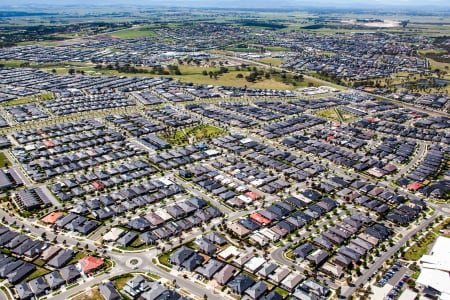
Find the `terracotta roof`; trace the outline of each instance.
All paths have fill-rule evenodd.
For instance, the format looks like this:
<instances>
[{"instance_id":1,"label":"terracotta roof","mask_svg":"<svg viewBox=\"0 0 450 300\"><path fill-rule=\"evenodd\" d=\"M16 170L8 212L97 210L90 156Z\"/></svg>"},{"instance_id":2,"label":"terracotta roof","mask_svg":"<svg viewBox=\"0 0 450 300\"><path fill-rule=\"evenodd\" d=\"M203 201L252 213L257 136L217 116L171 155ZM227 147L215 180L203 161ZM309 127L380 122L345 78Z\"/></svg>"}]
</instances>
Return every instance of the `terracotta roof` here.
<instances>
[{"instance_id":1,"label":"terracotta roof","mask_svg":"<svg viewBox=\"0 0 450 300\"><path fill-rule=\"evenodd\" d=\"M48 141L44 141L43 143L47 148L54 147L55 145L53 141L49 140Z\"/></svg>"},{"instance_id":2,"label":"terracotta roof","mask_svg":"<svg viewBox=\"0 0 450 300\"><path fill-rule=\"evenodd\" d=\"M251 191L244 194L249 197L253 200L257 200L261 198L261 195L257 194L258 193L252 192Z\"/></svg>"},{"instance_id":3,"label":"terracotta roof","mask_svg":"<svg viewBox=\"0 0 450 300\"><path fill-rule=\"evenodd\" d=\"M266 224L270 224L271 221L264 217L260 214L256 212L255 212L250 215L250 218L256 221L261 224L268 225Z\"/></svg>"},{"instance_id":4,"label":"terracotta roof","mask_svg":"<svg viewBox=\"0 0 450 300\"><path fill-rule=\"evenodd\" d=\"M413 182L409 184L408 183L407 188L408 190L412 190L415 191L421 188L422 186L423 188L423 184L419 182Z\"/></svg>"},{"instance_id":5,"label":"terracotta roof","mask_svg":"<svg viewBox=\"0 0 450 300\"><path fill-rule=\"evenodd\" d=\"M58 219L64 215L62 212L53 212L41 219L41 221L47 224L54 224Z\"/></svg>"},{"instance_id":6,"label":"terracotta roof","mask_svg":"<svg viewBox=\"0 0 450 300\"><path fill-rule=\"evenodd\" d=\"M92 256L88 256L79 260L78 262L80 266L82 271L85 273L96 270L104 264L104 262L102 259L93 257Z\"/></svg>"},{"instance_id":7,"label":"terracotta roof","mask_svg":"<svg viewBox=\"0 0 450 300\"><path fill-rule=\"evenodd\" d=\"M92 183L93 187L97 190L101 190L101 189L105 188L105 184L100 181L96 181Z\"/></svg>"}]
</instances>

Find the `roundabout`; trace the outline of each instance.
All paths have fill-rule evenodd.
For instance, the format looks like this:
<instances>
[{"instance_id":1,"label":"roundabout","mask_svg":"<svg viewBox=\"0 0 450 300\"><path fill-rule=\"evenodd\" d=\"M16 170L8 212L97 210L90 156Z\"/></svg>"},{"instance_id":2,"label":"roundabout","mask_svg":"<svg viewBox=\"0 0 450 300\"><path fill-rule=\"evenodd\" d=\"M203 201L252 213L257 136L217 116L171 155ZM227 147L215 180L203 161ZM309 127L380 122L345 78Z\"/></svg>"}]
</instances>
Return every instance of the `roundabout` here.
<instances>
[{"instance_id":1,"label":"roundabout","mask_svg":"<svg viewBox=\"0 0 450 300\"><path fill-rule=\"evenodd\" d=\"M142 264L142 259L138 257L132 257L126 261L126 266L130 268L135 269L139 268Z\"/></svg>"}]
</instances>

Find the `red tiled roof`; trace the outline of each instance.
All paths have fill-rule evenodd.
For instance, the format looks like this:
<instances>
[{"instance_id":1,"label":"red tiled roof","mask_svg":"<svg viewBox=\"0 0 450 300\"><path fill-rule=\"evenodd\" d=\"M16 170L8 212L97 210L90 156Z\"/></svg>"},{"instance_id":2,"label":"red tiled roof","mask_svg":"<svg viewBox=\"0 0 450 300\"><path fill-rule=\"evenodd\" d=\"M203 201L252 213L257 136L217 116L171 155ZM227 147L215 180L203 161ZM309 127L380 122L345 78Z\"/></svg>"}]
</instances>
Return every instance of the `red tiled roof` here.
<instances>
[{"instance_id":1,"label":"red tiled roof","mask_svg":"<svg viewBox=\"0 0 450 300\"><path fill-rule=\"evenodd\" d=\"M42 222L48 224L54 224L59 218L63 216L63 213L61 212L53 212L41 219Z\"/></svg>"},{"instance_id":2,"label":"red tiled roof","mask_svg":"<svg viewBox=\"0 0 450 300\"><path fill-rule=\"evenodd\" d=\"M86 256L78 261L79 265L80 265L81 269L84 273L88 273L92 271L96 270L102 266L103 266L104 262L102 259L93 257L91 256Z\"/></svg>"},{"instance_id":3,"label":"red tiled roof","mask_svg":"<svg viewBox=\"0 0 450 300\"><path fill-rule=\"evenodd\" d=\"M412 190L415 191L421 188L422 186L423 188L423 184L419 182L414 182L409 184L408 183L407 188L408 190Z\"/></svg>"},{"instance_id":4,"label":"red tiled roof","mask_svg":"<svg viewBox=\"0 0 450 300\"><path fill-rule=\"evenodd\" d=\"M261 195L257 194L258 193L252 192L251 191L244 194L249 197L253 200L256 200L261 198Z\"/></svg>"},{"instance_id":5,"label":"red tiled roof","mask_svg":"<svg viewBox=\"0 0 450 300\"><path fill-rule=\"evenodd\" d=\"M96 181L92 183L92 184L96 190L100 190L104 188L105 188L105 184L99 181Z\"/></svg>"},{"instance_id":6,"label":"red tiled roof","mask_svg":"<svg viewBox=\"0 0 450 300\"><path fill-rule=\"evenodd\" d=\"M268 225L266 224L270 224L271 221L259 214L260 213L255 212L251 214L250 217L251 218L261 224Z\"/></svg>"},{"instance_id":7,"label":"red tiled roof","mask_svg":"<svg viewBox=\"0 0 450 300\"><path fill-rule=\"evenodd\" d=\"M55 145L53 141L49 140L45 141L43 143L47 148L54 147Z\"/></svg>"}]
</instances>

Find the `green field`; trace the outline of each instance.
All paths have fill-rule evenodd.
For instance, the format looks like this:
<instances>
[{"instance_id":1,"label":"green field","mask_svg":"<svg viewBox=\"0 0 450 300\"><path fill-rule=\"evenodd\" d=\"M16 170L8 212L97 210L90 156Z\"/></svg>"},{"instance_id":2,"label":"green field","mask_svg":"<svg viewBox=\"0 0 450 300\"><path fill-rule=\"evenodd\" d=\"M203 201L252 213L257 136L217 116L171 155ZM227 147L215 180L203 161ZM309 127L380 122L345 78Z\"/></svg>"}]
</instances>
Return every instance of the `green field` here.
<instances>
[{"instance_id":1,"label":"green field","mask_svg":"<svg viewBox=\"0 0 450 300\"><path fill-rule=\"evenodd\" d=\"M420 259L423 255L427 253L428 249L428 246L432 243L433 243L436 238L437 237L435 233L431 232L429 233L428 233L422 238L413 245L405 252L404 257L407 260L416 261Z\"/></svg>"},{"instance_id":2,"label":"green field","mask_svg":"<svg viewBox=\"0 0 450 300\"><path fill-rule=\"evenodd\" d=\"M137 28L125 29L111 33L110 36L117 38L125 39L138 38L144 38L155 37L157 36L155 32L151 31L149 27L139 27Z\"/></svg>"},{"instance_id":3,"label":"green field","mask_svg":"<svg viewBox=\"0 0 450 300\"><path fill-rule=\"evenodd\" d=\"M328 108L330 109L321 110L316 112L315 114L320 117L321 117L335 121L340 121L339 115L338 114L334 108Z\"/></svg>"},{"instance_id":4,"label":"green field","mask_svg":"<svg viewBox=\"0 0 450 300\"><path fill-rule=\"evenodd\" d=\"M263 49L255 48L229 48L225 50L236 52L251 53L258 53L265 52L261 50Z\"/></svg>"},{"instance_id":5,"label":"green field","mask_svg":"<svg viewBox=\"0 0 450 300\"><path fill-rule=\"evenodd\" d=\"M187 143L191 143L199 140L216 137L224 133L224 130L210 125L199 125L191 128L178 130L173 133L169 133L166 135L161 136L168 141L172 145L182 145Z\"/></svg>"},{"instance_id":6,"label":"green field","mask_svg":"<svg viewBox=\"0 0 450 300\"><path fill-rule=\"evenodd\" d=\"M428 232L426 235L416 242L405 252L404 257L405 259L415 261L419 260L422 256L428 252L429 247L435 240L440 234L440 230L447 227L450 222L450 218L447 218L438 225L434 227L432 231Z\"/></svg>"},{"instance_id":7,"label":"green field","mask_svg":"<svg viewBox=\"0 0 450 300\"><path fill-rule=\"evenodd\" d=\"M263 48L267 51L275 52L290 51L290 49L285 47L272 46L270 47L265 47Z\"/></svg>"},{"instance_id":8,"label":"green field","mask_svg":"<svg viewBox=\"0 0 450 300\"><path fill-rule=\"evenodd\" d=\"M264 58L256 60L257 61L266 64L274 66L280 66L283 62L283 60L279 58L265 57L267 58Z\"/></svg>"},{"instance_id":9,"label":"green field","mask_svg":"<svg viewBox=\"0 0 450 300\"><path fill-rule=\"evenodd\" d=\"M9 106L20 105L29 103L37 101L44 101L53 99L54 97L52 93L45 93L41 94L25 97L9 101L2 103L3 106Z\"/></svg>"},{"instance_id":10,"label":"green field","mask_svg":"<svg viewBox=\"0 0 450 300\"><path fill-rule=\"evenodd\" d=\"M3 152L0 152L0 166L1 168L9 166L13 165L12 164Z\"/></svg>"}]
</instances>

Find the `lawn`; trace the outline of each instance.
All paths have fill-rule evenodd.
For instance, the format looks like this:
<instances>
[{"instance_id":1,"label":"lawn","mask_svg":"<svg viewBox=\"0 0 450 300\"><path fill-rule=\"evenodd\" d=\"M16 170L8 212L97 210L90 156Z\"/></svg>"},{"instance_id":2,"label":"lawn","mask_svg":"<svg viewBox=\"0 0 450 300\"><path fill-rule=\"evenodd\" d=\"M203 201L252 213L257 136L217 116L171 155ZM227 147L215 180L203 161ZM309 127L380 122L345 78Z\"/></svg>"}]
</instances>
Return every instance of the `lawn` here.
<instances>
[{"instance_id":1,"label":"lawn","mask_svg":"<svg viewBox=\"0 0 450 300\"><path fill-rule=\"evenodd\" d=\"M172 253L173 252L168 252L163 254L158 257L159 261L161 264L166 266L170 268L172 268L172 266L169 261L170 256Z\"/></svg>"},{"instance_id":2,"label":"lawn","mask_svg":"<svg viewBox=\"0 0 450 300\"><path fill-rule=\"evenodd\" d=\"M449 227L450 222L450 218L447 218L437 226L434 228L433 232L435 232L437 234L442 235L448 237L450 237L450 236L444 234L440 232L441 230L446 229Z\"/></svg>"},{"instance_id":3,"label":"lawn","mask_svg":"<svg viewBox=\"0 0 450 300\"><path fill-rule=\"evenodd\" d=\"M442 71L445 71L449 69L450 68L450 64L449 63L439 62L429 58L427 58L430 64L431 69L434 70L438 69ZM448 74L447 76L443 76L443 78L450 78L450 77Z\"/></svg>"},{"instance_id":4,"label":"lawn","mask_svg":"<svg viewBox=\"0 0 450 300\"><path fill-rule=\"evenodd\" d=\"M41 94L25 97L9 101L2 103L3 106L9 106L20 105L29 103L37 101L44 101L53 99L54 97L52 93L45 93Z\"/></svg>"},{"instance_id":5,"label":"lawn","mask_svg":"<svg viewBox=\"0 0 450 300\"><path fill-rule=\"evenodd\" d=\"M138 38L155 37L156 33L152 31L147 27L137 27L139 28L134 28L121 30L110 34L110 36L117 38L125 39Z\"/></svg>"},{"instance_id":6,"label":"lawn","mask_svg":"<svg viewBox=\"0 0 450 300\"><path fill-rule=\"evenodd\" d=\"M427 253L428 249L428 246L432 243L433 243L436 238L437 237L435 233L431 232L429 233L428 233L422 238L414 244L408 249L404 255L404 258L407 260L416 261L420 259L423 255Z\"/></svg>"},{"instance_id":7,"label":"lawn","mask_svg":"<svg viewBox=\"0 0 450 300\"><path fill-rule=\"evenodd\" d=\"M315 113L316 115L324 118L329 119L336 121L340 121L340 120L339 116L334 108L331 108L327 109L318 111Z\"/></svg>"},{"instance_id":8,"label":"lawn","mask_svg":"<svg viewBox=\"0 0 450 300\"><path fill-rule=\"evenodd\" d=\"M147 273L147 276L151 278L156 281L162 278L160 277L162 276L160 276L156 274L151 273Z\"/></svg>"},{"instance_id":9,"label":"lawn","mask_svg":"<svg viewBox=\"0 0 450 300\"><path fill-rule=\"evenodd\" d=\"M225 50L236 52L253 53L260 53L261 51L261 49L257 48L229 48Z\"/></svg>"},{"instance_id":10,"label":"lawn","mask_svg":"<svg viewBox=\"0 0 450 300\"><path fill-rule=\"evenodd\" d=\"M39 259L37 259L32 262L38 266L42 266L41 267L45 265L47 263L41 259L37 258Z\"/></svg>"},{"instance_id":11,"label":"lawn","mask_svg":"<svg viewBox=\"0 0 450 300\"><path fill-rule=\"evenodd\" d=\"M224 133L224 130L210 125L200 125L186 129L183 129L176 131L172 134L163 135L162 137L168 141L172 145L180 145L188 143L199 140L216 137Z\"/></svg>"},{"instance_id":12,"label":"lawn","mask_svg":"<svg viewBox=\"0 0 450 300\"><path fill-rule=\"evenodd\" d=\"M125 275L118 276L114 278L111 280L114 284L117 290L121 290L125 285L127 281L128 281L134 277L132 274L123 274Z\"/></svg>"},{"instance_id":13,"label":"lawn","mask_svg":"<svg viewBox=\"0 0 450 300\"><path fill-rule=\"evenodd\" d=\"M279 58L265 57L267 58L264 58L256 60L256 61L273 66L280 66L283 62L283 60Z\"/></svg>"},{"instance_id":14,"label":"lawn","mask_svg":"<svg viewBox=\"0 0 450 300\"><path fill-rule=\"evenodd\" d=\"M38 266L35 267L37 267L35 271L28 276L23 282L31 280L44 275L50 273L50 271L42 267Z\"/></svg>"},{"instance_id":15,"label":"lawn","mask_svg":"<svg viewBox=\"0 0 450 300\"><path fill-rule=\"evenodd\" d=\"M288 292L283 289L279 288L281 287L277 287L273 290L282 296L284 300L284 298L286 298L289 294Z\"/></svg>"},{"instance_id":16,"label":"lawn","mask_svg":"<svg viewBox=\"0 0 450 300\"><path fill-rule=\"evenodd\" d=\"M76 254L68 264L73 264L79 262L77 261L87 256L89 255L83 251L80 251L76 253Z\"/></svg>"},{"instance_id":17,"label":"lawn","mask_svg":"<svg viewBox=\"0 0 450 300\"><path fill-rule=\"evenodd\" d=\"M132 251L135 250L142 250L147 248L150 246L145 243L139 238L138 238L129 245L130 246L124 247L118 246L119 249Z\"/></svg>"},{"instance_id":18,"label":"lawn","mask_svg":"<svg viewBox=\"0 0 450 300\"><path fill-rule=\"evenodd\" d=\"M286 51L290 51L290 49L285 47L273 46L268 46L270 47L265 47L263 48L267 51L275 52Z\"/></svg>"},{"instance_id":19,"label":"lawn","mask_svg":"<svg viewBox=\"0 0 450 300\"><path fill-rule=\"evenodd\" d=\"M350 122L356 119L356 115L350 113L339 109L336 109L336 112L341 119L345 122Z\"/></svg>"},{"instance_id":20,"label":"lawn","mask_svg":"<svg viewBox=\"0 0 450 300\"><path fill-rule=\"evenodd\" d=\"M3 65L5 67L12 67L17 68L21 66L21 64L25 62L26 61L14 60L0 60L0 65Z\"/></svg>"},{"instance_id":21,"label":"lawn","mask_svg":"<svg viewBox=\"0 0 450 300\"><path fill-rule=\"evenodd\" d=\"M0 167L2 167L11 166L12 164L6 156L5 153L1 152L0 153Z\"/></svg>"}]
</instances>

